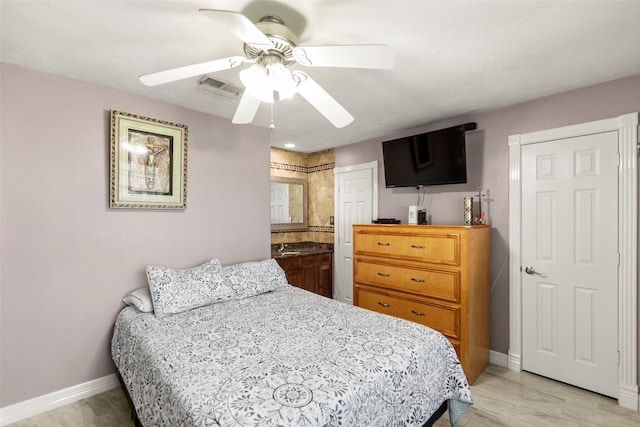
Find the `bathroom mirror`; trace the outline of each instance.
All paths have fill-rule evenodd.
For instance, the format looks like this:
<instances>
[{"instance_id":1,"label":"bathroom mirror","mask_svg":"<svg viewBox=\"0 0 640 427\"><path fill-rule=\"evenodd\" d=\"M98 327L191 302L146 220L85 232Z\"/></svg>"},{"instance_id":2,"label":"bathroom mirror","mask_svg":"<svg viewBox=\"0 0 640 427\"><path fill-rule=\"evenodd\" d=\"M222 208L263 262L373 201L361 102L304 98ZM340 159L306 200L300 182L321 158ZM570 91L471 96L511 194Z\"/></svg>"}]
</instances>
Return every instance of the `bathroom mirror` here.
<instances>
[{"instance_id":1,"label":"bathroom mirror","mask_svg":"<svg viewBox=\"0 0 640 427\"><path fill-rule=\"evenodd\" d=\"M271 230L288 230L304 228L308 227L307 209L308 201L307 184L306 180L293 178L277 177L271 177Z\"/></svg>"}]
</instances>

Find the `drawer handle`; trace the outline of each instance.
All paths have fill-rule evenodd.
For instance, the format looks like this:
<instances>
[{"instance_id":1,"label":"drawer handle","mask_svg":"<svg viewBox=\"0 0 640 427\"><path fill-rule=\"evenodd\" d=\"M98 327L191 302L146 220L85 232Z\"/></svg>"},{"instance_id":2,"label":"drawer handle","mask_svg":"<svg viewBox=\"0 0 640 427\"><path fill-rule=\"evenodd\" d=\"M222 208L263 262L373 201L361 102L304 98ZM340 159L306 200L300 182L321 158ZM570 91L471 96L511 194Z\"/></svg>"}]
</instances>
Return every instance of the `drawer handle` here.
<instances>
[{"instance_id":1,"label":"drawer handle","mask_svg":"<svg viewBox=\"0 0 640 427\"><path fill-rule=\"evenodd\" d=\"M412 279L410 280L418 283L424 283L427 282L423 279L410 278Z\"/></svg>"},{"instance_id":2,"label":"drawer handle","mask_svg":"<svg viewBox=\"0 0 640 427\"><path fill-rule=\"evenodd\" d=\"M376 243L380 246L390 246L390 243L377 242L379 243Z\"/></svg>"},{"instance_id":3,"label":"drawer handle","mask_svg":"<svg viewBox=\"0 0 640 427\"><path fill-rule=\"evenodd\" d=\"M425 316L425 313L423 312L419 312L415 310L411 310L412 313L418 316Z\"/></svg>"},{"instance_id":4,"label":"drawer handle","mask_svg":"<svg viewBox=\"0 0 640 427\"><path fill-rule=\"evenodd\" d=\"M377 303L383 307L390 307L390 304L386 303L379 302Z\"/></svg>"},{"instance_id":5,"label":"drawer handle","mask_svg":"<svg viewBox=\"0 0 640 427\"><path fill-rule=\"evenodd\" d=\"M386 273L384 273L378 272L377 274L382 277L390 277L390 274Z\"/></svg>"},{"instance_id":6,"label":"drawer handle","mask_svg":"<svg viewBox=\"0 0 640 427\"><path fill-rule=\"evenodd\" d=\"M425 246L423 245L411 245L412 248L419 249L425 249Z\"/></svg>"}]
</instances>

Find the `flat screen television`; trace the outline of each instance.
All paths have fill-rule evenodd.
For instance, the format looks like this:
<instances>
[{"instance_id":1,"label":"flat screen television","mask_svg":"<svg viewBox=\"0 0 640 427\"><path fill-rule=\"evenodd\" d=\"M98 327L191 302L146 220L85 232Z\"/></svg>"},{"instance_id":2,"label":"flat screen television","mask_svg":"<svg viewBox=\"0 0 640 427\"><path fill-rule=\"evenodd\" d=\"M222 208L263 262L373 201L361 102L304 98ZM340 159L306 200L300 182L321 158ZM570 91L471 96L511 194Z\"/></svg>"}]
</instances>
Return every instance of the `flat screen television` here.
<instances>
[{"instance_id":1,"label":"flat screen television","mask_svg":"<svg viewBox=\"0 0 640 427\"><path fill-rule=\"evenodd\" d=\"M476 129L477 125L473 122L465 124L411 136L382 142L385 182L386 188L403 187L415 187L437 185L467 183L466 160L466 131Z\"/></svg>"}]
</instances>

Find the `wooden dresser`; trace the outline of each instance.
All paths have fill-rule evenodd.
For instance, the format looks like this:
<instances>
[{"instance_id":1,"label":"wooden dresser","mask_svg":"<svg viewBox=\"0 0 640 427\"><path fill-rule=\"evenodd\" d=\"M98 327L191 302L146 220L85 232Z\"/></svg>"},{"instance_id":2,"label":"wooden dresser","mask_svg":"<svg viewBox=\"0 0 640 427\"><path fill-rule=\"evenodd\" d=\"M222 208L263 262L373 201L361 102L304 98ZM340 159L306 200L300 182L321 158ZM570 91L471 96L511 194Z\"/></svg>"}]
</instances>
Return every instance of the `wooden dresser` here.
<instances>
[{"instance_id":1,"label":"wooden dresser","mask_svg":"<svg viewBox=\"0 0 640 427\"><path fill-rule=\"evenodd\" d=\"M488 365L489 355L489 246L490 226L390 225L372 225L353 225L354 240L354 305L423 324L443 333L454 346L469 382L473 383Z\"/></svg>"}]
</instances>

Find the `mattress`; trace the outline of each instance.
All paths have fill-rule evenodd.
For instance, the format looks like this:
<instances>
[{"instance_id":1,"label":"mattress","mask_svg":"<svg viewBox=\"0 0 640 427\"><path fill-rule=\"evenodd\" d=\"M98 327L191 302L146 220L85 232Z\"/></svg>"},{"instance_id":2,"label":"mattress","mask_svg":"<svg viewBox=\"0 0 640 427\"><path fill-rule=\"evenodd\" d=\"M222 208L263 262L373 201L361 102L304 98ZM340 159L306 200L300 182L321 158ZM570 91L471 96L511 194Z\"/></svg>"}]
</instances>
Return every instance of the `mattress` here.
<instances>
[{"instance_id":1,"label":"mattress","mask_svg":"<svg viewBox=\"0 0 640 427\"><path fill-rule=\"evenodd\" d=\"M138 417L144 426L421 426L447 400L452 426L472 403L470 390L456 354L448 340L438 332L424 326L332 300L288 285L278 290L243 299L214 304L162 318L127 307L120 312L116 320L112 342L112 357L134 404Z\"/></svg>"}]
</instances>

